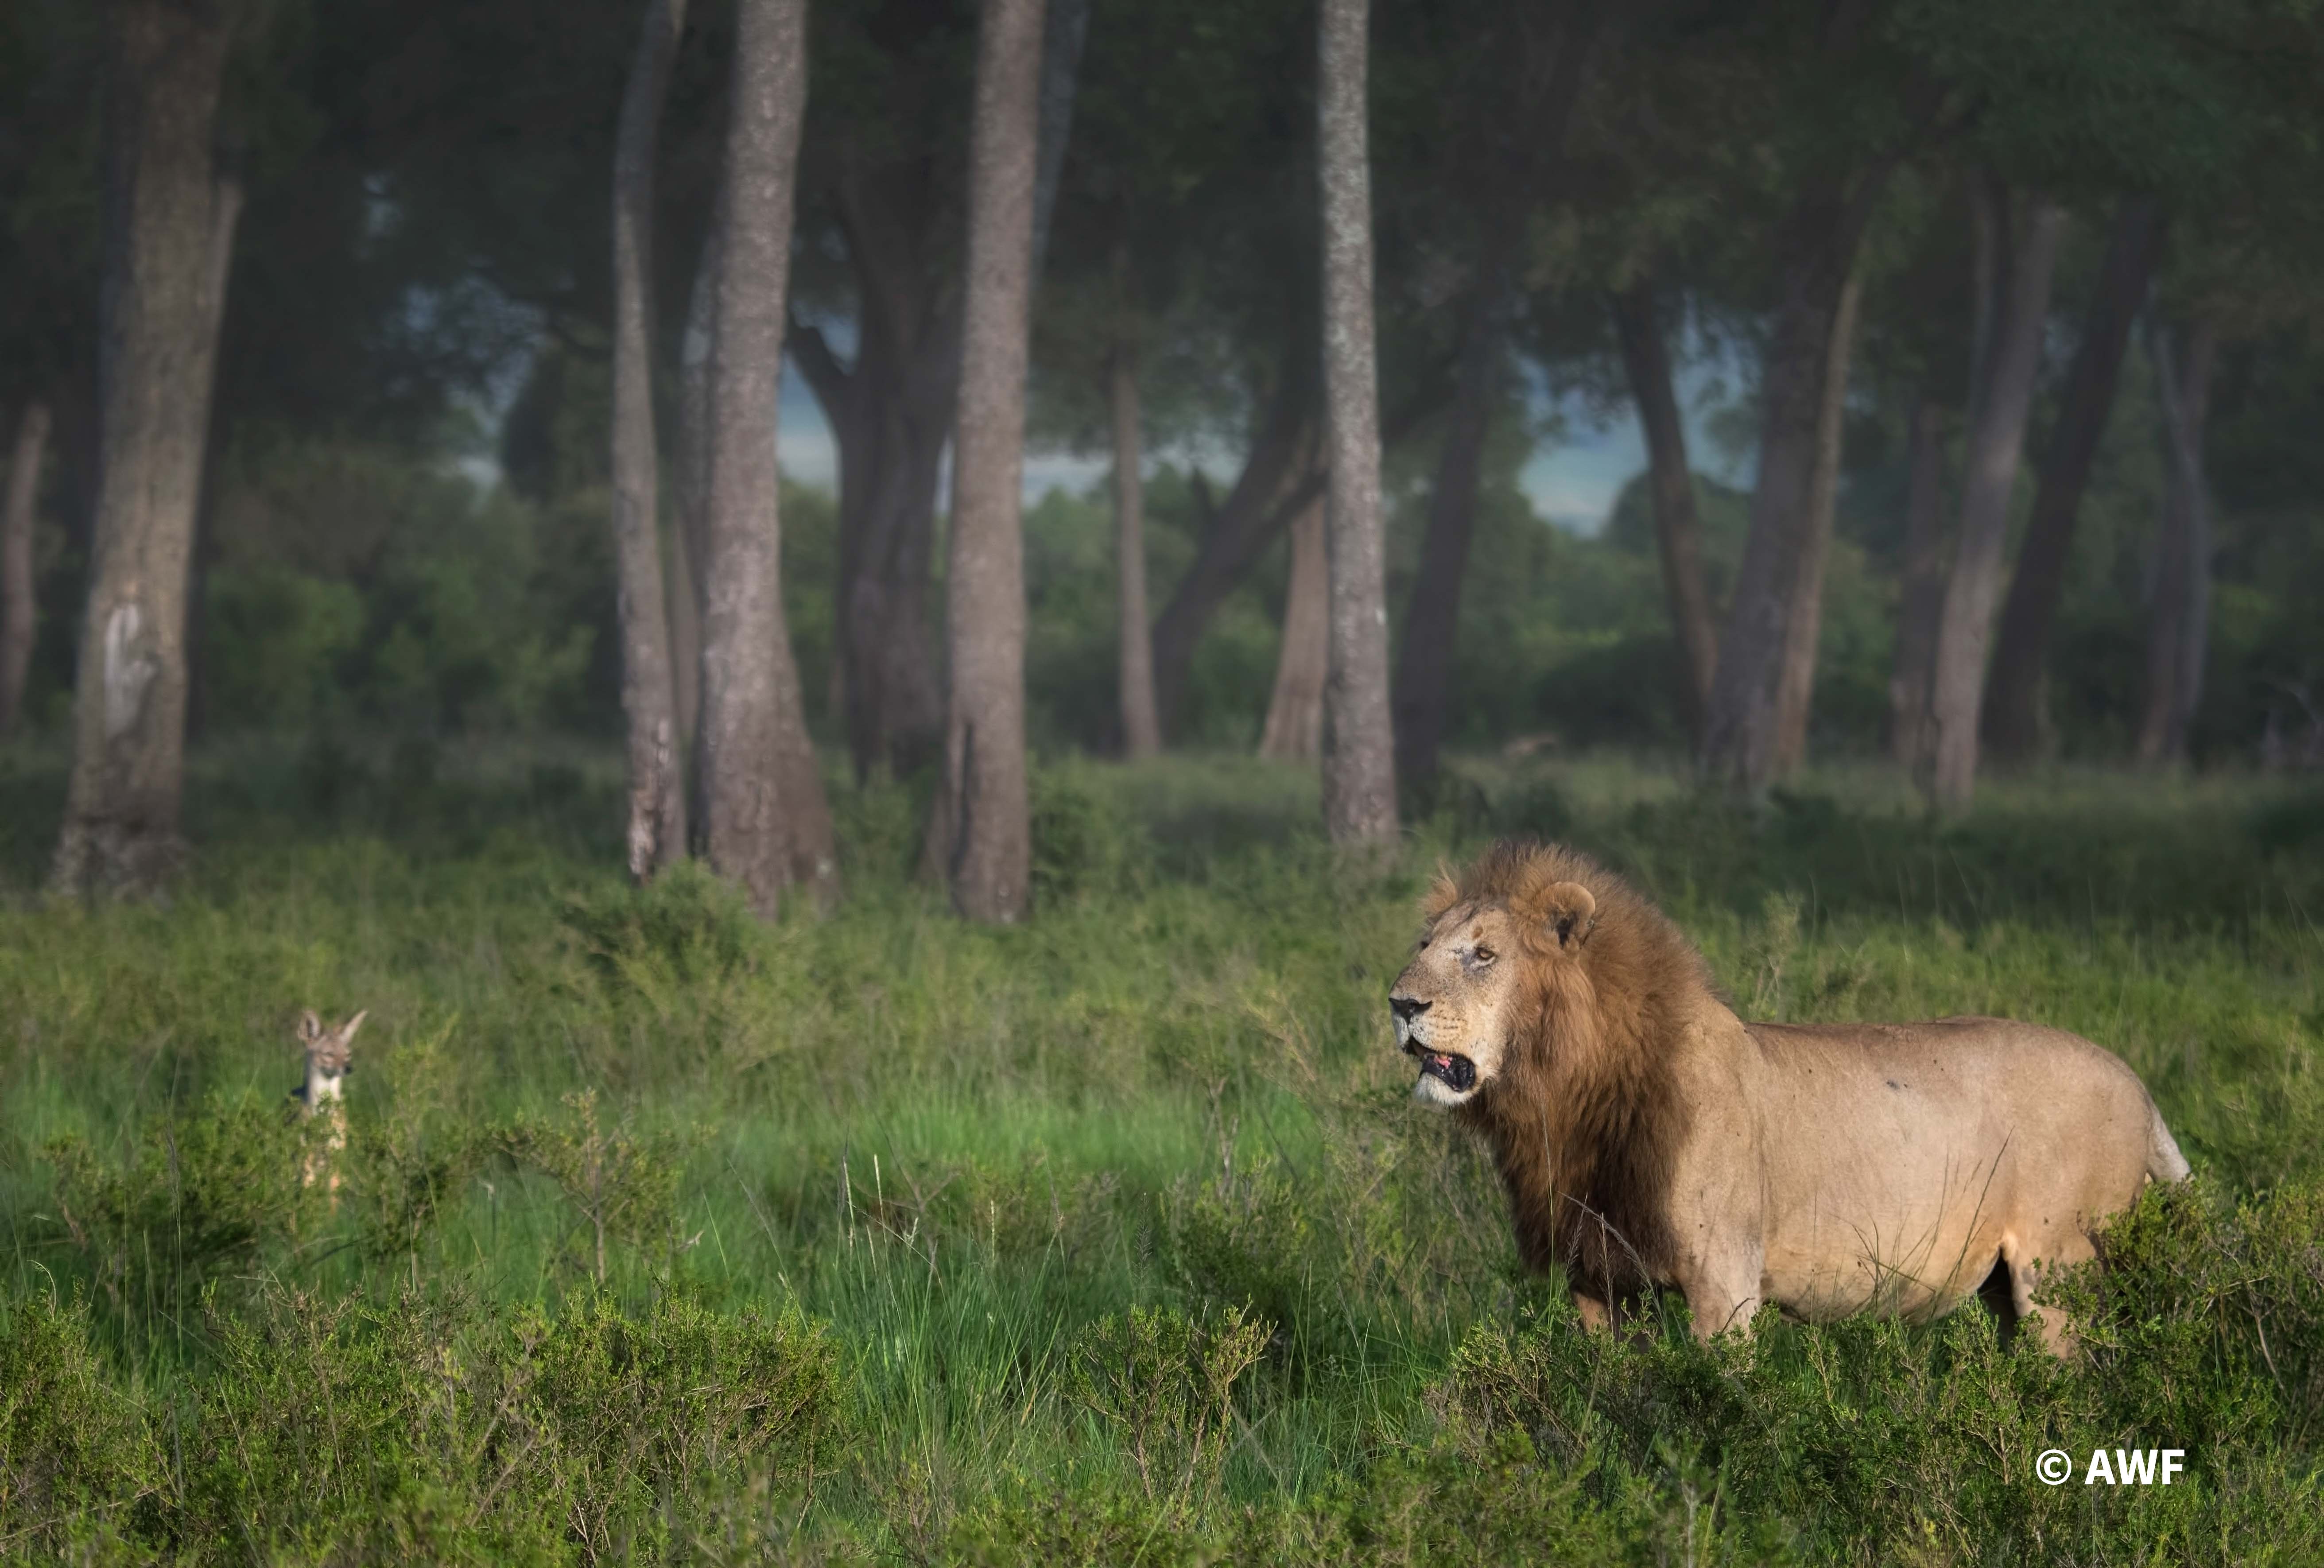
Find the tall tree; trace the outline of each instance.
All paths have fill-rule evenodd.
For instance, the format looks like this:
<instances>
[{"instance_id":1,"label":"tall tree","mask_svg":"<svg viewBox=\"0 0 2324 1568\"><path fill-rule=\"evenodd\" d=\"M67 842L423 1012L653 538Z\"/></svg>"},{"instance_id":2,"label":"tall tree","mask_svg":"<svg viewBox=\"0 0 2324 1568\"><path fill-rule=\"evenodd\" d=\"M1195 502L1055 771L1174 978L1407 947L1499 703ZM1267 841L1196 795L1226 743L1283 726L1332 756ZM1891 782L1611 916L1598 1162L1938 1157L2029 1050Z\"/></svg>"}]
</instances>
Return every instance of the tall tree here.
<instances>
[{"instance_id":1,"label":"tall tree","mask_svg":"<svg viewBox=\"0 0 2324 1568\"><path fill-rule=\"evenodd\" d=\"M8 473L5 502L0 503L0 740L12 734L20 715L35 637L37 615L33 543L41 471L47 446L51 416L45 401L29 401L19 416Z\"/></svg>"},{"instance_id":2,"label":"tall tree","mask_svg":"<svg viewBox=\"0 0 2324 1568\"><path fill-rule=\"evenodd\" d=\"M653 298L654 169L658 125L672 59L684 24L685 0L650 0L621 110L613 172L613 318L611 453L612 508L627 741L628 797L626 839L629 872L641 881L687 853L687 801L657 509L659 474L652 390L651 304Z\"/></svg>"},{"instance_id":3,"label":"tall tree","mask_svg":"<svg viewBox=\"0 0 2324 1568\"><path fill-rule=\"evenodd\" d=\"M1923 392L1915 395L1908 419L1907 484L1899 584L1899 613L1889 687L1888 744L1892 759L1907 771L1917 770L1925 753L1936 629L1945 586L1942 479L1944 411L1934 399Z\"/></svg>"},{"instance_id":4,"label":"tall tree","mask_svg":"<svg viewBox=\"0 0 2324 1568\"><path fill-rule=\"evenodd\" d=\"M1115 254L1116 337L1106 365L1116 530L1119 706L1125 754L1133 761L1157 756L1161 742L1148 606L1144 509L1142 419L1138 378L1139 347L1128 248L1122 244Z\"/></svg>"},{"instance_id":5,"label":"tall tree","mask_svg":"<svg viewBox=\"0 0 2324 1568\"><path fill-rule=\"evenodd\" d=\"M950 885L955 908L969 918L998 923L1019 921L1028 910L1030 846L1025 731L1024 647L1027 613L1022 565L1022 461L1036 200L1044 0L986 0L980 26L970 156L968 244L947 582L947 642L950 678L942 777L927 837L927 863Z\"/></svg>"},{"instance_id":6,"label":"tall tree","mask_svg":"<svg viewBox=\"0 0 2324 1568\"><path fill-rule=\"evenodd\" d=\"M1781 754L1781 691L1805 553L1812 548L1811 504L1833 337L1846 284L1874 209L1904 152L1932 125L1945 99L1941 87L1894 55L1866 5L1842 3L1818 9L1815 38L1803 51L1782 26L1769 39L1770 59L1798 107L1785 115L1785 203L1770 235L1776 276L1761 360L1757 475L1746 540L1722 632L1701 752L1704 775L1741 794L1757 795L1774 779Z\"/></svg>"},{"instance_id":7,"label":"tall tree","mask_svg":"<svg viewBox=\"0 0 2324 1568\"><path fill-rule=\"evenodd\" d=\"M2144 700L2135 751L2139 761L2152 765L2184 761L2191 721L2200 700L2208 644L2211 542L2209 503L2201 448L2209 415L2217 333L2208 318L2198 320L2181 351L2168 327L2150 314L2146 338L2154 373L2166 475L2163 512L2153 553Z\"/></svg>"},{"instance_id":8,"label":"tall tree","mask_svg":"<svg viewBox=\"0 0 2324 1568\"><path fill-rule=\"evenodd\" d=\"M678 359L675 395L678 432L672 489L675 506L672 556L681 564L674 574L687 589L683 599L672 598L670 629L676 697L682 727L695 759L693 830L698 835L704 827L701 712L703 680L704 620L708 586L712 364L725 227L724 181L718 186L689 287Z\"/></svg>"},{"instance_id":9,"label":"tall tree","mask_svg":"<svg viewBox=\"0 0 2324 1568\"><path fill-rule=\"evenodd\" d=\"M1314 465L1317 384L1316 341L1307 324L1287 316L1282 320L1279 365L1234 483L1222 501L1213 501L1207 484L1197 473L1194 496L1202 530L1196 553L1154 624L1152 641L1157 704L1166 731L1175 721L1185 694L1195 650L1213 615L1305 503L1323 491L1323 476Z\"/></svg>"},{"instance_id":10,"label":"tall tree","mask_svg":"<svg viewBox=\"0 0 2324 1568\"><path fill-rule=\"evenodd\" d=\"M1821 634L1824 576L1831 546L1840 465L1848 377L1862 290L1861 268L1852 270L1843 288L1831 331L1817 429L1817 449L1808 493L1805 543L1798 560L1798 576L1792 588L1793 613L1787 620L1777 702L1775 770L1778 776L1788 774L1803 764Z\"/></svg>"},{"instance_id":11,"label":"tall tree","mask_svg":"<svg viewBox=\"0 0 2324 1568\"><path fill-rule=\"evenodd\" d=\"M1702 562L1702 531L1684 430L1652 282L1644 277L1609 296L1627 375L1647 450L1650 493L1661 575L1683 667L1683 704L1690 735L1699 746L1717 660L1717 630Z\"/></svg>"},{"instance_id":12,"label":"tall tree","mask_svg":"<svg viewBox=\"0 0 2324 1568\"><path fill-rule=\"evenodd\" d=\"M2061 599L2070 547L2081 501L2115 399L2116 383L2132 328L2160 254L2164 226L2157 201L2135 195L2120 201L2038 479L2033 507L2001 616L1986 697L1983 721L1987 750L1997 761L2023 763L2044 749L2049 727L2044 673L2049 643Z\"/></svg>"},{"instance_id":13,"label":"tall tree","mask_svg":"<svg viewBox=\"0 0 2324 1568\"><path fill-rule=\"evenodd\" d=\"M1290 562L1277 662L1258 754L1270 760L1314 762L1321 754L1324 687L1328 671L1330 609L1324 499L1319 493L1290 526Z\"/></svg>"},{"instance_id":14,"label":"tall tree","mask_svg":"<svg viewBox=\"0 0 2324 1568\"><path fill-rule=\"evenodd\" d=\"M2063 225L2063 213L2053 201L2037 194L2014 196L1996 181L1989 197L2000 243L1987 347L1982 357L1966 447L1954 558L1938 621L1930 697L1930 746L1925 781L1932 801L1943 810L1964 808L1973 795L1987 648L1999 587L2009 501L2015 482L2041 357L2054 263Z\"/></svg>"},{"instance_id":15,"label":"tall tree","mask_svg":"<svg viewBox=\"0 0 2324 1568\"><path fill-rule=\"evenodd\" d=\"M244 188L216 144L221 86L243 8L226 0L194 7L157 0L119 0L111 14L106 108L99 376L101 470L95 512L91 584L80 642L71 777L53 877L66 893L151 890L171 871L178 853L187 687L185 641L187 586L223 307Z\"/></svg>"},{"instance_id":16,"label":"tall tree","mask_svg":"<svg viewBox=\"0 0 2324 1568\"><path fill-rule=\"evenodd\" d=\"M720 247L711 350L702 748L707 851L713 869L740 884L759 913L773 916L785 888L802 882L825 900L836 891L837 873L831 822L810 741L780 596L779 477L776 444L796 163L806 92L806 0L740 0L723 184L724 234Z\"/></svg>"},{"instance_id":17,"label":"tall tree","mask_svg":"<svg viewBox=\"0 0 2324 1568\"><path fill-rule=\"evenodd\" d=\"M831 211L851 286L855 353L843 360L821 328L802 312L791 323L790 349L832 428L839 451L840 569L834 590L837 658L852 754L860 778L882 766L908 772L931 759L945 721L945 703L927 613L936 497L945 444L955 433L966 292L961 261L955 53L918 5L905 17L877 5L834 16L835 50L844 52L842 80L863 79L866 59L880 62L872 93L848 96L822 141L817 181ZM1033 198L1036 254L1046 229L1070 126L1088 0L1055 0L1032 54L1040 120Z\"/></svg>"},{"instance_id":18,"label":"tall tree","mask_svg":"<svg viewBox=\"0 0 2324 1568\"><path fill-rule=\"evenodd\" d=\"M1394 747L1388 683L1374 318L1370 177L1367 129L1368 0L1322 0L1319 29L1317 145L1322 211L1323 374L1331 637L1324 707L1323 781L1324 820L1332 842L1344 848L1392 842L1397 828Z\"/></svg>"},{"instance_id":19,"label":"tall tree","mask_svg":"<svg viewBox=\"0 0 2324 1568\"><path fill-rule=\"evenodd\" d=\"M1450 696L1449 687L1487 434L1502 391L1504 346L1513 299L1512 253L1561 150L1605 22L1598 6L1584 0L1562 0L1558 5L1496 7L1493 27L1476 41L1487 82L1460 123L1481 133L1481 150L1452 137L1458 166L1481 187L1465 192L1470 208L1481 214L1450 408L1430 501L1429 518L1392 687L1397 774L1409 786L1426 788L1435 778Z\"/></svg>"}]
</instances>

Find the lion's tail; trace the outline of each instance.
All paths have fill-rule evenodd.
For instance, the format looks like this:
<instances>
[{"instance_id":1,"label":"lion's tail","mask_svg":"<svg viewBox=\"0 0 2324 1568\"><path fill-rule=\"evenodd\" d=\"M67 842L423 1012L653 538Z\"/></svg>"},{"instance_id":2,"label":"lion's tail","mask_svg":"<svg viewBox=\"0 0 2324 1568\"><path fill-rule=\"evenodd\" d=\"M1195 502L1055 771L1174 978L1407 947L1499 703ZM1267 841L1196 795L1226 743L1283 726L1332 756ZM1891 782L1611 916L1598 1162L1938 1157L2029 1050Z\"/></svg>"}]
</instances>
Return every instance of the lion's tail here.
<instances>
[{"instance_id":1,"label":"lion's tail","mask_svg":"<svg viewBox=\"0 0 2324 1568\"><path fill-rule=\"evenodd\" d=\"M2158 1109L2150 1105L2150 1132L2146 1170L2149 1176L2158 1182L2178 1182L2185 1179L2190 1175L2190 1167L2164 1122Z\"/></svg>"}]
</instances>

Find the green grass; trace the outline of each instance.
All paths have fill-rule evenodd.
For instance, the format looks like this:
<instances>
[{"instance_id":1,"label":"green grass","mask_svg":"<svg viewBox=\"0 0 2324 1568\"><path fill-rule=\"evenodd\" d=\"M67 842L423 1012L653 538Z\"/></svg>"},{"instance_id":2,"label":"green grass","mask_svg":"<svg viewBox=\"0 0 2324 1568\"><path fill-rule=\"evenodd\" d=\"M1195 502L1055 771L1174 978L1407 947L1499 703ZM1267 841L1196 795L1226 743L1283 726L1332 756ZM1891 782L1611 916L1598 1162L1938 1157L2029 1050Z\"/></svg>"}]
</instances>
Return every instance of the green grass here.
<instances>
[{"instance_id":1,"label":"green grass","mask_svg":"<svg viewBox=\"0 0 2324 1568\"><path fill-rule=\"evenodd\" d=\"M1618 758L1470 766L1388 873L1351 877L1317 841L1312 778L1233 759L1047 768L1036 787L1039 916L1022 930L971 929L908 881L919 813L908 790L837 793L850 897L833 918L760 925L698 872L633 892L616 875L616 779L595 752L276 750L255 739L200 758L189 811L198 854L168 907L51 908L35 892L61 791L54 758L0 754L0 1552L119 1560L1080 1561L2304 1562L2324 1555L2318 1417L2324 1412L2324 1093L2315 1056L2324 1039L2324 804L2287 784L2068 772L1995 788L1967 822L1932 826L1878 770L1824 772L1753 817L1699 800L1678 779ZM2203 1179L2119 1227L2092 1301L2089 1364L2058 1370L1966 1312L1941 1326L1764 1324L1747 1344L1615 1346L1582 1335L1550 1283L1523 1275L1480 1153L1412 1103L1380 1006L1433 864L1521 830L1560 834L1630 873L1692 933L1746 1013L1812 1020L1997 1011L2086 1032L2144 1075ZM373 1013L357 1043L345 1187L336 1208L296 1181L303 1130L282 1121L301 1007ZM2032 1453L2099 1445L2188 1446L2194 1473L2169 1492L2040 1486Z\"/></svg>"}]
</instances>

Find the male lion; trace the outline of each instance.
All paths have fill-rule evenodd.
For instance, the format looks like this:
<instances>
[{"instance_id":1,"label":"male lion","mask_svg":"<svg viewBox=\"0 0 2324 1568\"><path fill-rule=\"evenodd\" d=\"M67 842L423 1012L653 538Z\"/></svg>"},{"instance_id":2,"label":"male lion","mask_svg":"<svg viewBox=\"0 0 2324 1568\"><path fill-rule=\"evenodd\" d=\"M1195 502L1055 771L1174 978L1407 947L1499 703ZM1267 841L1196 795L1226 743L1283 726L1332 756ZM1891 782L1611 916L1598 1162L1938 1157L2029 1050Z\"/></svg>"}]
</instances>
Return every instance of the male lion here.
<instances>
[{"instance_id":1,"label":"male lion","mask_svg":"<svg viewBox=\"0 0 2324 1568\"><path fill-rule=\"evenodd\" d=\"M2043 1274L2093 1257L2092 1226L2134 1203L2147 1180L2178 1181L2190 1170L2138 1077L2114 1055L2068 1032L1997 1019L1958 1018L1909 1025L1745 1025L1720 999L1699 955L1674 926L1633 889L1582 855L1561 847L1502 844L1425 899L1426 932L1389 995L1397 1043L1421 1064L1415 1093L1484 1134L1500 1171L1521 1255L1534 1268L1562 1260L1585 1322L1604 1326L1629 1296L1664 1286L1682 1292L1699 1337L1747 1324L1764 1301L1813 1322L1871 1308L1934 1318L1987 1286L2006 1323L2032 1314L2053 1353L2070 1353L2071 1330L2032 1305Z\"/></svg>"}]
</instances>

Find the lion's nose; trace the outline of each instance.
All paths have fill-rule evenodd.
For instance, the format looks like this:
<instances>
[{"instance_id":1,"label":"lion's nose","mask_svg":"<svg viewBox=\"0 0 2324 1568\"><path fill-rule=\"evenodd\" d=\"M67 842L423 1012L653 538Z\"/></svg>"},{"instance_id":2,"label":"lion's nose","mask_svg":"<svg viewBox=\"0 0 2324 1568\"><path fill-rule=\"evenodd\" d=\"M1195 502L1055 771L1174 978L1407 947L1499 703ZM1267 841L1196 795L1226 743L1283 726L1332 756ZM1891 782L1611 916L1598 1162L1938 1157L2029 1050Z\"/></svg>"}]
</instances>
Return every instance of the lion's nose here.
<instances>
[{"instance_id":1,"label":"lion's nose","mask_svg":"<svg viewBox=\"0 0 2324 1568\"><path fill-rule=\"evenodd\" d=\"M1415 998L1392 996L1389 1000L1392 1012L1397 1018L1408 1024L1432 1005L1429 1001Z\"/></svg>"}]
</instances>

